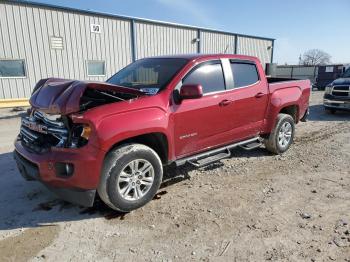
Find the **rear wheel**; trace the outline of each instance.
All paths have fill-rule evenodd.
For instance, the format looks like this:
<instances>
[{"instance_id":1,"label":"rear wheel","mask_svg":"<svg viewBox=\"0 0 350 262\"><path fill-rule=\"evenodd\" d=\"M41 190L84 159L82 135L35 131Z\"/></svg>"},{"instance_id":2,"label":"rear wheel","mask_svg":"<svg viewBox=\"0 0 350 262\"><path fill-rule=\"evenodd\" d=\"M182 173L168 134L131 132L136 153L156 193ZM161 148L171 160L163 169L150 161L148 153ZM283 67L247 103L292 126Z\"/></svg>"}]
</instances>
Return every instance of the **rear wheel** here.
<instances>
[{"instance_id":1,"label":"rear wheel","mask_svg":"<svg viewBox=\"0 0 350 262\"><path fill-rule=\"evenodd\" d=\"M293 141L294 137L295 127L294 119L289 115L280 113L277 117L276 124L274 128L267 139L264 141L266 149L271 152L275 154L281 154L288 150Z\"/></svg>"},{"instance_id":2,"label":"rear wheel","mask_svg":"<svg viewBox=\"0 0 350 262\"><path fill-rule=\"evenodd\" d=\"M142 144L128 144L117 148L109 153L106 158L99 185L98 192L102 200L113 209L124 212L128 212L141 207L148 203L153 198L160 186L162 179L163 172L161 160L154 150Z\"/></svg>"}]
</instances>

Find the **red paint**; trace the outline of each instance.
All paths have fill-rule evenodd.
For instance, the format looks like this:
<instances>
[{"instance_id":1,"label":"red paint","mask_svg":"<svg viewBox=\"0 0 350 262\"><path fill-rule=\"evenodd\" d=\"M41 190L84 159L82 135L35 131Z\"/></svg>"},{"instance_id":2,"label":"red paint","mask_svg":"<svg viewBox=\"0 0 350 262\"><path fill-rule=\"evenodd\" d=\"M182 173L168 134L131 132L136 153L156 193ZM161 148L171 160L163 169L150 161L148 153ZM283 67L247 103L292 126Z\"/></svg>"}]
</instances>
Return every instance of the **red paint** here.
<instances>
[{"instance_id":1,"label":"red paint","mask_svg":"<svg viewBox=\"0 0 350 262\"><path fill-rule=\"evenodd\" d=\"M181 99L190 99L201 98L203 95L202 86L200 85L183 85L180 90L180 95Z\"/></svg>"},{"instance_id":2,"label":"red paint","mask_svg":"<svg viewBox=\"0 0 350 262\"><path fill-rule=\"evenodd\" d=\"M28 152L19 142L15 142L16 150L23 156L39 166L42 180L54 186L94 189L98 186L100 173L106 153L116 144L135 136L152 133L163 133L168 140L168 160L171 161L203 151L258 135L268 134L274 126L277 115L285 106L294 105L298 108L298 121L307 110L310 92L310 82L305 80L286 82L280 82L269 85L265 76L264 71L258 59L254 57L222 54L223 55L200 55L186 56L189 60L188 64L175 76L165 89L155 96L142 96L137 99L103 105L89 110L83 113L73 113L78 111L79 99L85 88L116 88L116 86L104 83L85 83L76 81L48 80L47 84L60 82L64 86L54 91L48 88L45 92L35 92L30 101L34 108L39 108L50 113L68 113L74 123L88 123L92 128L92 135L87 146L76 149L63 148L65 149L52 148L51 152L42 155L38 155ZM256 63L260 77L260 82L250 86L207 95L197 99L186 99L177 104L173 98L173 92L179 81L197 64L205 61L224 58L249 60ZM49 167L49 163L57 161L75 163L75 172L73 176L67 179L57 178ZM196 94L200 93L200 85L195 85L182 91L182 95ZM58 92L66 92L66 96L57 101L50 100L59 97ZM128 88L117 87L126 92L136 92Z\"/></svg>"}]
</instances>

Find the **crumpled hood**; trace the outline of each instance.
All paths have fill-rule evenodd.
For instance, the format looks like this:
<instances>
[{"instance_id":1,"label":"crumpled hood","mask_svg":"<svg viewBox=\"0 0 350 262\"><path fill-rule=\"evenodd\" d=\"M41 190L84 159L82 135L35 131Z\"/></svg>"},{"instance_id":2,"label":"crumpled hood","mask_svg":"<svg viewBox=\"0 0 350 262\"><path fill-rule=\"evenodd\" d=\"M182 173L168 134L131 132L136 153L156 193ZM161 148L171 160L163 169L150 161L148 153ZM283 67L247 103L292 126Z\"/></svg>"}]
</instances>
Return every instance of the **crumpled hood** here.
<instances>
[{"instance_id":1,"label":"crumpled hood","mask_svg":"<svg viewBox=\"0 0 350 262\"><path fill-rule=\"evenodd\" d=\"M334 80L332 84L335 85L350 85L350 78L339 78L335 80Z\"/></svg>"},{"instance_id":2,"label":"crumpled hood","mask_svg":"<svg viewBox=\"0 0 350 262\"><path fill-rule=\"evenodd\" d=\"M127 88L103 82L89 82L56 78L41 79L36 85L33 91L33 93L29 101L32 107L49 114L60 114L64 115L80 111L80 99L87 88L109 91L114 91L137 95L143 95L143 93L135 89Z\"/></svg>"}]
</instances>

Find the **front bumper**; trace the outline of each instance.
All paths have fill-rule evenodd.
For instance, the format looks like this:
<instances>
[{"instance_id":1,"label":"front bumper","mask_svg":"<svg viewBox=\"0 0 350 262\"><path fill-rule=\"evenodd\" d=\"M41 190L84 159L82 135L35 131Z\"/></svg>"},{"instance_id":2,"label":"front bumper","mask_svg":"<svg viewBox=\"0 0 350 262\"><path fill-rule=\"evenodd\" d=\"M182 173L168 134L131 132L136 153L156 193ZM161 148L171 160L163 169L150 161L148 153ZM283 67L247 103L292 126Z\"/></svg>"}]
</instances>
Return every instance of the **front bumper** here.
<instances>
[{"instance_id":1,"label":"front bumper","mask_svg":"<svg viewBox=\"0 0 350 262\"><path fill-rule=\"evenodd\" d=\"M324 97L323 104L325 108L334 109L339 110L350 111L350 96L349 98L345 97L336 97L332 95L324 95Z\"/></svg>"},{"instance_id":2,"label":"front bumper","mask_svg":"<svg viewBox=\"0 0 350 262\"><path fill-rule=\"evenodd\" d=\"M22 145L21 140L17 139L15 142L15 150L14 155L19 171L26 180L36 180L41 182L53 192L66 201L85 206L92 206L98 185L104 156L104 152L92 146L87 145L81 148L76 149L60 148L52 148L49 152L42 154L38 154L30 151ZM75 167L72 175L65 177L60 176L55 168L55 163L68 163Z\"/></svg>"}]
</instances>

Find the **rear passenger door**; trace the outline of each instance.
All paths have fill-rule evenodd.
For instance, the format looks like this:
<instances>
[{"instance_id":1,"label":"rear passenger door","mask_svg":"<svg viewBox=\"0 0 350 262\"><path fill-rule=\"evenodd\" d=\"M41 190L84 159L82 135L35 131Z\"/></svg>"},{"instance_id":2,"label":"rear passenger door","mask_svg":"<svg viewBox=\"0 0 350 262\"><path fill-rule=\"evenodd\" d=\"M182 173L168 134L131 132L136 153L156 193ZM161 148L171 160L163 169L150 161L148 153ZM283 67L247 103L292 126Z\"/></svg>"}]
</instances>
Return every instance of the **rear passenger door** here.
<instances>
[{"instance_id":1,"label":"rear passenger door","mask_svg":"<svg viewBox=\"0 0 350 262\"><path fill-rule=\"evenodd\" d=\"M238 60L234 59L229 61L229 67L233 77L233 83L227 87L231 91L227 92L228 99L234 101L234 105L232 113L233 117L231 122L232 126L232 130L233 140L240 140L251 137L258 134L262 130L268 99L268 90L266 81L261 78L259 74L258 69L254 61L246 60Z\"/></svg>"}]
</instances>

